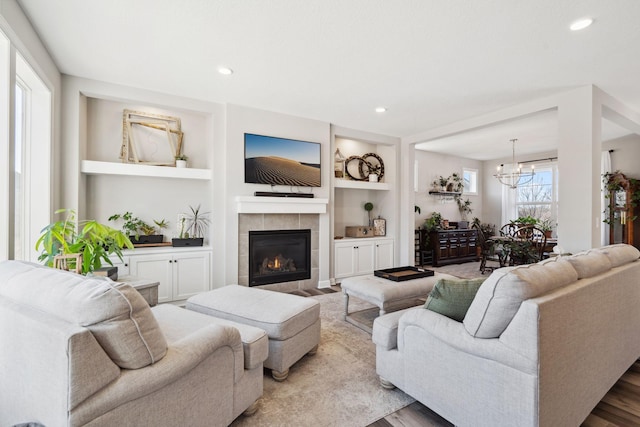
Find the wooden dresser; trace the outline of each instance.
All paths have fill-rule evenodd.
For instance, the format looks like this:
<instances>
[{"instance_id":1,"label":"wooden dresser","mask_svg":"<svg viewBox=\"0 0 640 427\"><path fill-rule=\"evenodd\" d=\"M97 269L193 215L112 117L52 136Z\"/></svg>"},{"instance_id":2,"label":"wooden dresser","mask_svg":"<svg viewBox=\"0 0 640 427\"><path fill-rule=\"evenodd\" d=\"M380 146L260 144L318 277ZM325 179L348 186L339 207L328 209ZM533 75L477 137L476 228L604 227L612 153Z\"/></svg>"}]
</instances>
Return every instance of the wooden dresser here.
<instances>
[{"instance_id":1,"label":"wooden dresser","mask_svg":"<svg viewBox=\"0 0 640 427\"><path fill-rule=\"evenodd\" d=\"M443 265L477 260L477 254L476 250L477 242L477 231L474 229L457 229L455 230L439 230L435 231L430 234L430 243L433 249L433 266L437 267Z\"/></svg>"}]
</instances>

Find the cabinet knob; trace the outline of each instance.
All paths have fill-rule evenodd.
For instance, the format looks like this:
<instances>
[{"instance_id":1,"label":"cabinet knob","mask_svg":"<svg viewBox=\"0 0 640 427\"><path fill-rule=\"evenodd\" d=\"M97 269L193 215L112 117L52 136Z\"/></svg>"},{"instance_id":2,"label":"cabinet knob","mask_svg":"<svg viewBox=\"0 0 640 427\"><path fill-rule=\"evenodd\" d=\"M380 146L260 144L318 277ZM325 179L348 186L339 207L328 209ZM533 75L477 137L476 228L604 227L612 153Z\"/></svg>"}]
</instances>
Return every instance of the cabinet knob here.
<instances>
[{"instance_id":1,"label":"cabinet knob","mask_svg":"<svg viewBox=\"0 0 640 427\"><path fill-rule=\"evenodd\" d=\"M127 267L128 267L128 263L125 263L124 266Z\"/></svg>"},{"instance_id":2,"label":"cabinet knob","mask_svg":"<svg viewBox=\"0 0 640 427\"><path fill-rule=\"evenodd\" d=\"M170 260L169 259L169 263L172 263L174 261Z\"/></svg>"}]
</instances>

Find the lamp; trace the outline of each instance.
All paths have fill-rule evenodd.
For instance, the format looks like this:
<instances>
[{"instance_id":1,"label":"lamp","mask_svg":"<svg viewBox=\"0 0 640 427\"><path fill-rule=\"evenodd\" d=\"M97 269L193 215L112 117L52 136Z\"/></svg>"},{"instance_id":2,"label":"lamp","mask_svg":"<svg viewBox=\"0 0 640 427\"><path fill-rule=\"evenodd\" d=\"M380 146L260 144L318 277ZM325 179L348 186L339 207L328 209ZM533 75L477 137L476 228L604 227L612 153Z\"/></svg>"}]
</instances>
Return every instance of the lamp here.
<instances>
[{"instance_id":1,"label":"lamp","mask_svg":"<svg viewBox=\"0 0 640 427\"><path fill-rule=\"evenodd\" d=\"M523 166L520 164L516 163L515 156L515 143L518 139L511 139L512 145L512 162L508 172L503 164L497 167L497 172L493 176L497 178L501 183L515 190L520 185L528 183L532 181L535 173L533 164L529 172L522 170Z\"/></svg>"}]
</instances>

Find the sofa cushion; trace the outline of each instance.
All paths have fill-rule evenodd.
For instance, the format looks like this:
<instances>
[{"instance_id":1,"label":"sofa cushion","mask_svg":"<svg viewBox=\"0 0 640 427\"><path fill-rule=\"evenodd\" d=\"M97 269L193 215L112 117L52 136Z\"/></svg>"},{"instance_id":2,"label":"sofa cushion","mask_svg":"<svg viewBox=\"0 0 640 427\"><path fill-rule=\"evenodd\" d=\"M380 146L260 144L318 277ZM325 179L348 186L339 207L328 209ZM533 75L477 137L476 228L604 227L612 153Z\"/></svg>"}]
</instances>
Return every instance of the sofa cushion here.
<instances>
[{"instance_id":1,"label":"sofa cushion","mask_svg":"<svg viewBox=\"0 0 640 427\"><path fill-rule=\"evenodd\" d=\"M441 279L437 281L433 289L427 299L424 308L438 313L460 322L463 320L480 286L487 278L478 278L476 279Z\"/></svg>"},{"instance_id":2,"label":"sofa cushion","mask_svg":"<svg viewBox=\"0 0 640 427\"><path fill-rule=\"evenodd\" d=\"M608 256L601 252L593 250L588 250L590 251L581 252L565 258L573 267L576 271L579 279L592 277L610 270L612 266Z\"/></svg>"},{"instance_id":3,"label":"sofa cushion","mask_svg":"<svg viewBox=\"0 0 640 427\"><path fill-rule=\"evenodd\" d=\"M0 262L0 294L18 303L28 305L72 323L85 327L90 330L109 357L121 368L138 369L158 361L166 354L167 344L157 322L144 298L131 285L115 283L106 278L88 277L31 263L16 261Z\"/></svg>"},{"instance_id":4,"label":"sofa cushion","mask_svg":"<svg viewBox=\"0 0 640 427\"><path fill-rule=\"evenodd\" d=\"M606 255L611 263L612 268L618 267L627 263L635 261L640 258L640 251L634 246L626 244L614 244L596 249L594 250Z\"/></svg>"},{"instance_id":5,"label":"sofa cushion","mask_svg":"<svg viewBox=\"0 0 640 427\"><path fill-rule=\"evenodd\" d=\"M473 336L480 338L497 338L504 331L524 300L538 296L576 281L579 277L571 264L563 258L555 258L541 263L502 268L494 271L480 287L463 321L466 331Z\"/></svg>"}]
</instances>

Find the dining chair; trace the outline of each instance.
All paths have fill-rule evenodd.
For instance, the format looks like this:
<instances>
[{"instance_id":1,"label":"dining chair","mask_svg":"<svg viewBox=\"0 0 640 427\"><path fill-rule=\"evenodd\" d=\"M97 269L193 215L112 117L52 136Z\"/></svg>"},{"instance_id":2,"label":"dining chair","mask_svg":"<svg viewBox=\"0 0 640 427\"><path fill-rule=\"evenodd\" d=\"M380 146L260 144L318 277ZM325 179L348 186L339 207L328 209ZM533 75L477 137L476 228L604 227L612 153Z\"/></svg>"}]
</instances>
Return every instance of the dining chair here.
<instances>
[{"instance_id":1,"label":"dining chair","mask_svg":"<svg viewBox=\"0 0 640 427\"><path fill-rule=\"evenodd\" d=\"M500 254L501 249L497 247L494 242L490 240L490 236L484 233L482 229L475 224L471 226L477 230L477 241L481 249L481 256L479 270L483 274L487 271L493 271L494 269L502 267L501 252ZM497 265L486 265L489 263L497 263Z\"/></svg>"}]
</instances>

